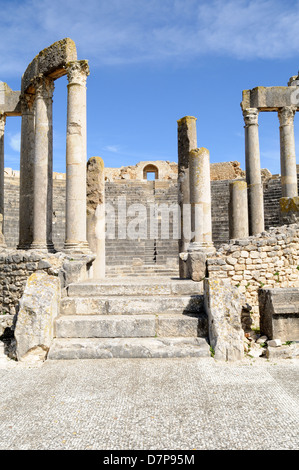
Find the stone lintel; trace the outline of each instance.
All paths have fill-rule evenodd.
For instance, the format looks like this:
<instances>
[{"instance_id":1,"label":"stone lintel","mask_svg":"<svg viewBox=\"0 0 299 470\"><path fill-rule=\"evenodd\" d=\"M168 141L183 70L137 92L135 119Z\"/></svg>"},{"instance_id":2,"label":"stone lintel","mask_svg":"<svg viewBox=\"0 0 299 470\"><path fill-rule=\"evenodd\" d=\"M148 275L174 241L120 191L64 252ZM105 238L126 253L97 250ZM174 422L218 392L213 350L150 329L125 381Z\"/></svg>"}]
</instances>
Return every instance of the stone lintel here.
<instances>
[{"instance_id":1,"label":"stone lintel","mask_svg":"<svg viewBox=\"0 0 299 470\"><path fill-rule=\"evenodd\" d=\"M281 108L287 106L296 106L299 110L299 91L298 87L292 86L281 86L265 87L259 86L249 90L244 90L242 98L241 106L243 110L249 108L256 108L260 111L277 111Z\"/></svg>"},{"instance_id":2,"label":"stone lintel","mask_svg":"<svg viewBox=\"0 0 299 470\"><path fill-rule=\"evenodd\" d=\"M69 38L65 38L55 43L41 51L32 61L28 66L22 78L22 94L32 88L32 82L39 76L49 76L55 80L56 79L67 73L65 68L67 63L77 60L77 56L76 47L74 41Z\"/></svg>"}]
</instances>

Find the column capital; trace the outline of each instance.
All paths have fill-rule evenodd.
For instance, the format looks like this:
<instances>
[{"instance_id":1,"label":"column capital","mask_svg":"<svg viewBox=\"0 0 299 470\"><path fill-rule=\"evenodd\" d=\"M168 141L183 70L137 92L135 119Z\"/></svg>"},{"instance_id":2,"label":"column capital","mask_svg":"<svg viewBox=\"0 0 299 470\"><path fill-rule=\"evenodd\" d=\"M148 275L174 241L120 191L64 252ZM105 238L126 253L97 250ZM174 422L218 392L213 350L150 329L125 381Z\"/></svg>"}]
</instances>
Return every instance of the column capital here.
<instances>
[{"instance_id":1,"label":"column capital","mask_svg":"<svg viewBox=\"0 0 299 470\"><path fill-rule=\"evenodd\" d=\"M76 84L78 85L85 86L87 77L90 73L88 62L87 60L75 60L77 61L72 61L67 64L66 66L67 76L69 84L70 85Z\"/></svg>"},{"instance_id":2,"label":"column capital","mask_svg":"<svg viewBox=\"0 0 299 470\"><path fill-rule=\"evenodd\" d=\"M3 133L5 129L6 117L7 116L3 113L0 113L0 132Z\"/></svg>"},{"instance_id":3,"label":"column capital","mask_svg":"<svg viewBox=\"0 0 299 470\"><path fill-rule=\"evenodd\" d=\"M35 98L35 94L23 93L20 97L21 106L21 110L22 114L32 113L33 111L33 107Z\"/></svg>"},{"instance_id":4,"label":"column capital","mask_svg":"<svg viewBox=\"0 0 299 470\"><path fill-rule=\"evenodd\" d=\"M34 83L35 91L36 95L34 96L37 98L48 99L52 99L53 94L54 90L54 80L48 77L40 76L41 77L37 77Z\"/></svg>"},{"instance_id":5,"label":"column capital","mask_svg":"<svg viewBox=\"0 0 299 470\"><path fill-rule=\"evenodd\" d=\"M294 118L296 111L297 107L295 106L286 106L284 107L279 109L278 113L278 117L280 122L280 126L285 126L292 125L294 120Z\"/></svg>"},{"instance_id":6,"label":"column capital","mask_svg":"<svg viewBox=\"0 0 299 470\"><path fill-rule=\"evenodd\" d=\"M243 110L243 115L246 128L247 127L253 125L258 125L258 116L259 112L258 108L247 108Z\"/></svg>"}]
</instances>

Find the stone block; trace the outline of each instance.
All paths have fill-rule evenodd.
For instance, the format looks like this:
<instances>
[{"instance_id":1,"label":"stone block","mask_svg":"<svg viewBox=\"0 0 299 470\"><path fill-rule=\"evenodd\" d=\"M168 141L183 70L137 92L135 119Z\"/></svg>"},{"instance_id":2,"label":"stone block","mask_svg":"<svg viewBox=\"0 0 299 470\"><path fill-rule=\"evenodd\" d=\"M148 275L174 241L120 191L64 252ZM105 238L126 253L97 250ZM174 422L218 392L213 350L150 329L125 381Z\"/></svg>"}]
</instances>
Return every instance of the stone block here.
<instances>
[{"instance_id":1,"label":"stone block","mask_svg":"<svg viewBox=\"0 0 299 470\"><path fill-rule=\"evenodd\" d=\"M206 275L206 254L203 252L189 252L188 255L186 262L187 268L187 277L193 279L191 280L196 281L198 282L203 280Z\"/></svg>"},{"instance_id":2,"label":"stone block","mask_svg":"<svg viewBox=\"0 0 299 470\"><path fill-rule=\"evenodd\" d=\"M299 197L282 197L279 201L279 206L280 210L279 215L280 224L283 225L287 225L297 223L299 222Z\"/></svg>"},{"instance_id":3,"label":"stone block","mask_svg":"<svg viewBox=\"0 0 299 470\"><path fill-rule=\"evenodd\" d=\"M228 361L241 360L244 356L244 332L241 325L242 308L245 303L245 299L238 288L234 287L229 279L205 279L204 284L204 297L205 309L208 316L209 328L209 336L210 344L214 351L214 359Z\"/></svg>"},{"instance_id":4,"label":"stone block","mask_svg":"<svg viewBox=\"0 0 299 470\"><path fill-rule=\"evenodd\" d=\"M17 360L28 360L33 357L40 359L45 359L54 335L54 321L59 311L61 291L59 278L42 273L34 273L28 279L24 293L20 301L20 308L17 318L15 330L16 348Z\"/></svg>"},{"instance_id":5,"label":"stone block","mask_svg":"<svg viewBox=\"0 0 299 470\"><path fill-rule=\"evenodd\" d=\"M274 288L272 289L260 289L258 295L260 318L260 325L261 333L270 339L278 338L282 341L299 341L299 289L295 288Z\"/></svg>"}]
</instances>

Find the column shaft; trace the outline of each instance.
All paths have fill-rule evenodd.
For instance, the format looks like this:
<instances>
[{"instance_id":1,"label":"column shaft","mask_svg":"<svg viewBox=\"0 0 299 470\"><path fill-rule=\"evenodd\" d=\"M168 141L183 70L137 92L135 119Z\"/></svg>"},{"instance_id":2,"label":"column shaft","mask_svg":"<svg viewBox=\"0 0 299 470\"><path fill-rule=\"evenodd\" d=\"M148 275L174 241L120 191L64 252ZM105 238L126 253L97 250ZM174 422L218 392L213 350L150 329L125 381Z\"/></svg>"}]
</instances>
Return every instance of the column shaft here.
<instances>
[{"instance_id":1,"label":"column shaft","mask_svg":"<svg viewBox=\"0 0 299 470\"><path fill-rule=\"evenodd\" d=\"M0 246L4 246L5 244L3 233L4 213L4 140L5 126L6 118L5 114L0 114Z\"/></svg>"},{"instance_id":2,"label":"column shaft","mask_svg":"<svg viewBox=\"0 0 299 470\"><path fill-rule=\"evenodd\" d=\"M189 156L189 169L190 191L191 219L192 242L188 248L193 251L198 249L203 250L209 249L213 247L212 236L211 203L210 163L209 152L206 148L192 149Z\"/></svg>"},{"instance_id":3,"label":"column shaft","mask_svg":"<svg viewBox=\"0 0 299 470\"><path fill-rule=\"evenodd\" d=\"M35 141L35 128L34 105L34 95L24 94L21 98L22 119L21 128L20 168L20 186L19 209L19 240L18 249L27 249L30 247L33 240L33 210L34 178L34 163Z\"/></svg>"},{"instance_id":4,"label":"column shaft","mask_svg":"<svg viewBox=\"0 0 299 470\"><path fill-rule=\"evenodd\" d=\"M229 188L230 192L229 209L229 239L239 239L248 237L249 233L248 226L248 210L247 187L247 182L238 180L231 182Z\"/></svg>"},{"instance_id":5,"label":"column shaft","mask_svg":"<svg viewBox=\"0 0 299 470\"><path fill-rule=\"evenodd\" d=\"M248 187L249 226L249 234L254 235L260 233L264 230L264 215L263 192L263 187L261 177L261 175L259 141L258 126L258 110L255 108L249 108L243 111L245 126L245 153L246 175L246 179Z\"/></svg>"},{"instance_id":6,"label":"column shaft","mask_svg":"<svg viewBox=\"0 0 299 470\"><path fill-rule=\"evenodd\" d=\"M196 118L192 116L186 116L177 121L178 125L178 203L180 212L179 217L180 231L179 244L178 242L179 253L187 252L191 238L191 220L190 205L189 182L189 154L191 150L196 148L197 146ZM179 265L180 277L185 278L186 276L186 267L184 262L179 257Z\"/></svg>"},{"instance_id":7,"label":"column shaft","mask_svg":"<svg viewBox=\"0 0 299 470\"><path fill-rule=\"evenodd\" d=\"M87 161L86 136L86 80L89 70L87 61L74 61L69 63L67 71L68 77L67 133L66 148L66 234L65 249L83 252L89 252L86 231L86 165Z\"/></svg>"},{"instance_id":8,"label":"column shaft","mask_svg":"<svg viewBox=\"0 0 299 470\"><path fill-rule=\"evenodd\" d=\"M295 150L294 127L294 118L296 110L296 107L291 106L287 106L278 110L278 115L280 123L280 147L281 169L281 175L282 197L294 197L298 196L297 181L296 155Z\"/></svg>"},{"instance_id":9,"label":"column shaft","mask_svg":"<svg viewBox=\"0 0 299 470\"><path fill-rule=\"evenodd\" d=\"M6 118L5 114L0 114L0 215L1 213L4 218L4 140L5 126Z\"/></svg>"},{"instance_id":10,"label":"column shaft","mask_svg":"<svg viewBox=\"0 0 299 470\"><path fill-rule=\"evenodd\" d=\"M35 249L42 249L53 250L52 235L52 211L53 189L53 137L52 114L52 97L54 88L54 84L51 79L41 78L36 85L35 114L35 149L34 172L33 220L33 241L31 247Z\"/></svg>"}]
</instances>

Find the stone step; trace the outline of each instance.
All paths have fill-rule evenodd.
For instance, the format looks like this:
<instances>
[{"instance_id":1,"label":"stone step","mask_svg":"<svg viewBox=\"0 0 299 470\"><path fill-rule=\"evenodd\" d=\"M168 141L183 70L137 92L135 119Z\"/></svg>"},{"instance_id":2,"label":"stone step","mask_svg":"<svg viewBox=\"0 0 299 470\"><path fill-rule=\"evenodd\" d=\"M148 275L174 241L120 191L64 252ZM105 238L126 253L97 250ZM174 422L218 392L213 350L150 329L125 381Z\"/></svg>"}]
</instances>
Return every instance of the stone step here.
<instances>
[{"instance_id":1,"label":"stone step","mask_svg":"<svg viewBox=\"0 0 299 470\"><path fill-rule=\"evenodd\" d=\"M203 311L203 295L167 296L160 295L156 297L146 296L115 296L109 297L105 296L91 297L66 297L62 299L60 310L61 315L124 315L144 314L175 313L181 313L186 312L195 313L199 313Z\"/></svg>"},{"instance_id":2,"label":"stone step","mask_svg":"<svg viewBox=\"0 0 299 470\"><path fill-rule=\"evenodd\" d=\"M55 337L60 338L109 338L124 337L128 338L135 337L192 337L207 337L207 317L204 315L191 314L187 315L177 314L162 314L160 315L64 315L57 318L55 324Z\"/></svg>"},{"instance_id":3,"label":"stone step","mask_svg":"<svg viewBox=\"0 0 299 470\"><path fill-rule=\"evenodd\" d=\"M70 284L68 288L68 296L71 297L77 296L82 297L109 296L114 295L137 296L175 295L182 295L203 294L203 283L190 280L172 279L166 277L153 277L147 278L141 278L137 279L127 278L115 279L93 280L89 280L80 283Z\"/></svg>"},{"instance_id":4,"label":"stone step","mask_svg":"<svg viewBox=\"0 0 299 470\"><path fill-rule=\"evenodd\" d=\"M83 339L79 338L55 338L49 351L48 360L53 360L92 359L125 358L164 358L187 357L210 357L210 346L205 338L193 338L184 337L164 338L87 338Z\"/></svg>"}]
</instances>

